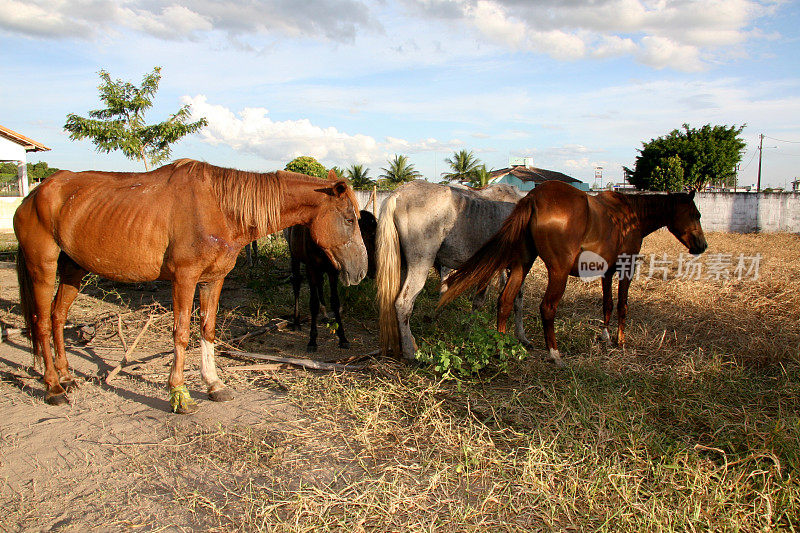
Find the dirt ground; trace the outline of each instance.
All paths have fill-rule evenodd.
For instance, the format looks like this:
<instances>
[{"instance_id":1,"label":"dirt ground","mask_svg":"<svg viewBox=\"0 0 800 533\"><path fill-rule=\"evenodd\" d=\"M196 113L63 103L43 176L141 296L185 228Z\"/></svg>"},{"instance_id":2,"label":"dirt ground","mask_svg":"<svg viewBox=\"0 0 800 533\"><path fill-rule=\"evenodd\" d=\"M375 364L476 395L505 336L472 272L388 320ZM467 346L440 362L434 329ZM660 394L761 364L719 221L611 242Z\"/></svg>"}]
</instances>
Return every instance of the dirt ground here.
<instances>
[{"instance_id":1,"label":"dirt ground","mask_svg":"<svg viewBox=\"0 0 800 533\"><path fill-rule=\"evenodd\" d=\"M95 280L80 294L70 312L71 324L93 324L96 336L87 343L74 328L67 335L68 360L82 384L64 408L44 404L44 384L33 369L28 339L13 335L0 344L0 505L0 529L12 531L80 531L89 529L178 530L214 527L204 516L213 516L213 510L191 505L177 496L202 485L205 478L215 477L214 487L235 481L235 474L181 459L181 449L209 433L266 430L279 432L286 443L294 428L309 426L302 411L287 401L279 378L265 378L265 372L233 372L230 367L256 363L217 355L221 378L235 391L236 399L228 403L208 402L198 371L197 325L195 321L187 364L187 385L201 409L193 416L171 415L165 383L171 361L171 320L168 284L146 284L132 288ZM277 331L255 337L240 347L244 350L306 358L307 324L301 331ZM317 360L333 360L349 353L366 353L375 347L375 333L351 321L347 330L352 349L346 352L338 348L335 336L321 326ZM256 297L244 281L227 281L221 298L220 329L233 336L255 329L258 324L228 323L231 312ZM15 264L0 260L0 322L6 327L22 327ZM124 354L117 331L117 315L121 316L123 334L130 346L150 313L157 317L129 359L137 364L127 365L110 387L101 380ZM169 467L177 461L188 464L178 469Z\"/></svg>"}]
</instances>

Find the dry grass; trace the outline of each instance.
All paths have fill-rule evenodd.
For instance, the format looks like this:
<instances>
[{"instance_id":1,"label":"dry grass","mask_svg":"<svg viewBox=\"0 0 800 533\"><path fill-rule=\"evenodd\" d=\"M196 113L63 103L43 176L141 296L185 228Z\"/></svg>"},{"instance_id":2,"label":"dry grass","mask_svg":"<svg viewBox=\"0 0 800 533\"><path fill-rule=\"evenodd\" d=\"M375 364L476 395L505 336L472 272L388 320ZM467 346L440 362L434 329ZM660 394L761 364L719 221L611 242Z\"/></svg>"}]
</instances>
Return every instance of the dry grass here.
<instances>
[{"instance_id":1,"label":"dry grass","mask_svg":"<svg viewBox=\"0 0 800 533\"><path fill-rule=\"evenodd\" d=\"M557 319L557 334L570 366L561 371L533 359L517 364L509 375L464 382L441 382L435 375L384 361L364 375L284 373L254 381L253 386L281 387L306 416L288 429L185 435L191 458L201 456L234 476L227 486L212 482L183 497L186 505L213 517L214 528L277 531L486 531L576 530L623 531L715 530L719 531L794 530L800 522L800 370L797 363L800 344L800 238L789 235L709 235L710 253L763 254L760 280L739 282L638 280L631 290L627 351L604 350L596 340L600 301L599 285L571 281ZM468 303L462 299L436 321L429 321L435 302L435 284L432 279L418 303L414 326L420 337L443 335L460 325ZM534 305L545 285L540 265L529 282L528 331L535 343L543 343ZM651 236L644 251L678 255L680 247L668 233Z\"/></svg>"}]
</instances>

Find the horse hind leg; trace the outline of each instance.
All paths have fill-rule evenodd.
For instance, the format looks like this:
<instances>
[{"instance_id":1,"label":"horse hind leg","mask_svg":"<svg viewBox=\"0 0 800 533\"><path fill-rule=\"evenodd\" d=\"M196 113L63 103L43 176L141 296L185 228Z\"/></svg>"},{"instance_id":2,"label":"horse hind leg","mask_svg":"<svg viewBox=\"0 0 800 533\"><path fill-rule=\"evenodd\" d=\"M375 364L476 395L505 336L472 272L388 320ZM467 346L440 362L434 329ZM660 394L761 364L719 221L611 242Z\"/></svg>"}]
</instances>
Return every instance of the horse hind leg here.
<instances>
[{"instance_id":1,"label":"horse hind leg","mask_svg":"<svg viewBox=\"0 0 800 533\"><path fill-rule=\"evenodd\" d=\"M224 402L233 400L234 396L230 389L226 387L218 375L215 363L215 352L214 348L216 317L223 280L218 280L213 282L200 284L199 290L201 325L201 354L200 367L201 377L208 389L208 396L211 401Z\"/></svg>"},{"instance_id":2,"label":"horse hind leg","mask_svg":"<svg viewBox=\"0 0 800 533\"><path fill-rule=\"evenodd\" d=\"M548 268L548 284L544 296L540 305L540 310L542 321L546 345L549 352L547 360L560 367L564 365L556 343L554 323L555 316L558 305L565 291L568 277L568 269Z\"/></svg>"},{"instance_id":3,"label":"horse hind leg","mask_svg":"<svg viewBox=\"0 0 800 533\"><path fill-rule=\"evenodd\" d=\"M65 349L64 334L64 329L69 309L79 292L81 282L87 271L79 266L63 252L58 257L58 273L60 281L52 307L51 318L52 330L55 352L55 368L59 377L60 383L65 390L69 391L77 387L77 383L70 373Z\"/></svg>"},{"instance_id":4,"label":"horse hind leg","mask_svg":"<svg viewBox=\"0 0 800 533\"><path fill-rule=\"evenodd\" d=\"M30 331L33 347L34 360L41 356L44 364L44 380L46 389L45 402L51 405L60 405L68 403L65 391L59 382L53 359L50 343L52 328L51 318L53 293L60 250L50 235L38 233L31 238L30 233L24 239L20 239L18 271L23 308L29 309Z\"/></svg>"},{"instance_id":5,"label":"horse hind leg","mask_svg":"<svg viewBox=\"0 0 800 533\"><path fill-rule=\"evenodd\" d=\"M411 361L416 361L416 355L417 346L410 328L410 317L413 310L414 304L416 298L423 288L432 262L424 262L420 261L415 264L410 264L407 270L406 277L402 285L395 303L395 307L397 315L402 353L404 358Z\"/></svg>"}]
</instances>

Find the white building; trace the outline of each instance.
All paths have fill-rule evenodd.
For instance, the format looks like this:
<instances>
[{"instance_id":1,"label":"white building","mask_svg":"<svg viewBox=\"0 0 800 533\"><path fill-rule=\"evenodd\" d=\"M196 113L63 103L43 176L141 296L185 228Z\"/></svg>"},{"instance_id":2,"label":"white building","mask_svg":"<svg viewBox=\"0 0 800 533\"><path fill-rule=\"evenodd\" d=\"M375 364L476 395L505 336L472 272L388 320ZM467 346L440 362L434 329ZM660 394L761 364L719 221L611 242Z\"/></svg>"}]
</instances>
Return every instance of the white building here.
<instances>
[{"instance_id":1,"label":"white building","mask_svg":"<svg viewBox=\"0 0 800 533\"><path fill-rule=\"evenodd\" d=\"M29 191L27 175L27 152L49 151L50 149L42 144L0 125L0 163L12 162L16 164L18 169L18 175L20 196L25 197Z\"/></svg>"}]
</instances>

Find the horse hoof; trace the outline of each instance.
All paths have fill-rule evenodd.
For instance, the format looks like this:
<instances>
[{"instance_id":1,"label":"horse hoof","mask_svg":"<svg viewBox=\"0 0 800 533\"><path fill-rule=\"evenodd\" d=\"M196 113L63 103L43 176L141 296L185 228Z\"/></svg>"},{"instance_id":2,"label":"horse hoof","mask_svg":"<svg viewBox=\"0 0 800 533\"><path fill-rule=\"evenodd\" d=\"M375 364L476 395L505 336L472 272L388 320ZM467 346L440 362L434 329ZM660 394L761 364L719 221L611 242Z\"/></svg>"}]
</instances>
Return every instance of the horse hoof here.
<instances>
[{"instance_id":1,"label":"horse hoof","mask_svg":"<svg viewBox=\"0 0 800 533\"><path fill-rule=\"evenodd\" d=\"M69 401L65 392L55 394L47 394L45 398L45 402L50 405L57 406L61 405L65 405L69 403Z\"/></svg>"},{"instance_id":2,"label":"horse hoof","mask_svg":"<svg viewBox=\"0 0 800 533\"><path fill-rule=\"evenodd\" d=\"M198 405L191 397L187 388L185 385L181 385L170 390L170 402L173 414L192 414L198 410Z\"/></svg>"},{"instance_id":3,"label":"horse hoof","mask_svg":"<svg viewBox=\"0 0 800 533\"><path fill-rule=\"evenodd\" d=\"M208 393L209 400L216 402L225 402L232 401L235 397L229 388L225 387Z\"/></svg>"},{"instance_id":4,"label":"horse hoof","mask_svg":"<svg viewBox=\"0 0 800 533\"><path fill-rule=\"evenodd\" d=\"M349 341L340 341L338 347L344 349L348 349L350 348L350 344Z\"/></svg>"},{"instance_id":5,"label":"horse hoof","mask_svg":"<svg viewBox=\"0 0 800 533\"><path fill-rule=\"evenodd\" d=\"M306 351L310 353L313 353L317 351L317 345L309 345L306 347Z\"/></svg>"},{"instance_id":6,"label":"horse hoof","mask_svg":"<svg viewBox=\"0 0 800 533\"><path fill-rule=\"evenodd\" d=\"M72 379L65 381L61 381L60 384L62 387L66 392L70 392L78 388L79 386L77 381L73 379Z\"/></svg>"}]
</instances>

